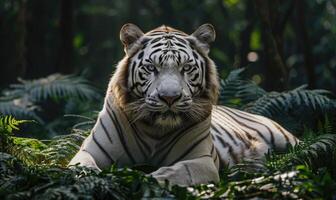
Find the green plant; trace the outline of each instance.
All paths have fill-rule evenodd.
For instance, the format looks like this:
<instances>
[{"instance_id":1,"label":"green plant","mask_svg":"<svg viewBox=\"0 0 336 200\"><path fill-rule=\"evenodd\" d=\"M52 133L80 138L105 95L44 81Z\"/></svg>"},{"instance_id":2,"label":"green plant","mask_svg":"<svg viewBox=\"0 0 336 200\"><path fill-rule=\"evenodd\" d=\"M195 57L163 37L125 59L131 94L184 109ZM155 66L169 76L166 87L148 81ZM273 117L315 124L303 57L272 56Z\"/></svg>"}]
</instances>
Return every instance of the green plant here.
<instances>
[{"instance_id":1,"label":"green plant","mask_svg":"<svg viewBox=\"0 0 336 200\"><path fill-rule=\"evenodd\" d=\"M336 111L336 101L332 93L326 90L310 90L306 89L306 85L304 85L292 90L283 92L267 92L261 88L252 81L244 79L242 76L244 69L238 69L232 71L227 78L221 81L220 102L222 104L239 108L252 113L265 116L273 119L279 122L291 131L298 133L303 132L303 125L316 125L321 117L325 115L333 115ZM313 126L309 127L312 128L316 128Z\"/></svg>"},{"instance_id":2,"label":"green plant","mask_svg":"<svg viewBox=\"0 0 336 200\"><path fill-rule=\"evenodd\" d=\"M99 98L99 94L95 88L91 86L87 80L79 76L69 75L53 74L43 78L32 80L27 80L19 79L19 83L10 85L10 87L3 92L3 95L0 99L0 112L4 115L12 115L19 118L23 118L27 117L32 118L41 123L43 123L42 117L39 117L38 113L41 109L39 103L43 102L47 100L58 101L62 99L66 99L75 98L81 100L93 100Z\"/></svg>"},{"instance_id":3,"label":"green plant","mask_svg":"<svg viewBox=\"0 0 336 200\"><path fill-rule=\"evenodd\" d=\"M241 107L260 98L266 94L268 93L252 81L243 78L242 75L245 70L245 68L239 68L241 69L232 70L226 78L221 80L220 84L221 86L220 94L219 99L220 104L222 104L235 107Z\"/></svg>"},{"instance_id":4,"label":"green plant","mask_svg":"<svg viewBox=\"0 0 336 200\"><path fill-rule=\"evenodd\" d=\"M31 122L31 120L16 120L14 117L10 116L3 116L5 117L0 116L0 146L2 151L4 151L6 147L10 147L13 143L13 139L12 138L13 134L13 130L19 130L18 126L21 124L29 122Z\"/></svg>"}]
</instances>

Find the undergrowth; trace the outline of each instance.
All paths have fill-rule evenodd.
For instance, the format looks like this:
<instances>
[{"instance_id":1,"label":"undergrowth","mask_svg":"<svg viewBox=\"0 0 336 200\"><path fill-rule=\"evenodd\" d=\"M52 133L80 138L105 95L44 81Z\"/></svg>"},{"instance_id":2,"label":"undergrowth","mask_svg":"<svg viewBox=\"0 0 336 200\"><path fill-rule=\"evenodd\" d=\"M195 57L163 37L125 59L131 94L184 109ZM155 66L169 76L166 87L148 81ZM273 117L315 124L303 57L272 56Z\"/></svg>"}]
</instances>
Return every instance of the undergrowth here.
<instances>
[{"instance_id":1,"label":"undergrowth","mask_svg":"<svg viewBox=\"0 0 336 200\"><path fill-rule=\"evenodd\" d=\"M336 134L329 128L325 128L330 131L326 134L322 132L316 133L307 130L301 143L285 153L270 152L263 161L256 162L248 161L220 172L221 180L219 184L211 184L192 187L184 187L161 185L154 179L140 171L127 168L120 169L114 166L101 172L77 166L67 168L67 164L79 148L84 138L88 135L88 131L75 129L70 135L58 136L51 140L45 141L34 139L14 137L12 133L13 129L18 129L18 125L27 121L17 120L11 117L3 117L0 119L1 141L2 149L0 155L0 199L129 199L152 198L183 199L217 198L226 199L246 199L254 197L272 199L309 199L324 198L331 199L336 197L335 167L336 163L335 151L336 143Z\"/></svg>"}]
</instances>

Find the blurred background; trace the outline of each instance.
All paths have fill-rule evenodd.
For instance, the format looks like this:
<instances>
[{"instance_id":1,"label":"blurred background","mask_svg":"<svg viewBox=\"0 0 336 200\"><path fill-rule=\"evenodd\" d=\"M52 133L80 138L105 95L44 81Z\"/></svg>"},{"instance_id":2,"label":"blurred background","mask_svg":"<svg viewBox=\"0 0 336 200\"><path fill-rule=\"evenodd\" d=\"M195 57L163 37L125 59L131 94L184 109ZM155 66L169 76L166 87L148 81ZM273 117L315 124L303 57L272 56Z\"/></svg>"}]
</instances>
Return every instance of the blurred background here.
<instances>
[{"instance_id":1,"label":"blurred background","mask_svg":"<svg viewBox=\"0 0 336 200\"><path fill-rule=\"evenodd\" d=\"M164 24L177 28L190 34L203 23L213 23L217 33L217 37L211 48L210 55L217 64L221 79L225 78L231 70L245 67L249 78L267 91L283 91L295 88L306 83L310 89L318 88L336 91L336 0L330 0L205 0L101 0L61 0L57 1L35 0L0 0L0 89L2 93L2 113L37 111L29 113L33 118L45 122L54 122L56 117L68 113L82 113L100 108L103 94L109 79L117 63L125 55L119 39L119 31L122 25L129 22L136 24L145 32ZM38 108L49 108L43 113L38 110L36 101L54 97L39 93L34 97L22 95L22 91L28 91L27 83L39 84L54 80L63 80L75 79L72 76L64 77L54 73L77 75L76 82L79 86L72 91L82 97L80 105L77 100L54 98L54 102L46 101L38 104ZM3 111L10 108L3 101L16 97L21 94L19 101L11 102L11 106L30 108L25 110ZM99 91L84 94L76 90L91 89L86 83L86 79ZM49 123L49 127L60 127L58 123ZM60 92L56 93L65 96L74 95ZM39 82L26 82L36 78ZM66 109L59 110L60 105ZM94 103L85 104L89 100Z\"/></svg>"}]
</instances>

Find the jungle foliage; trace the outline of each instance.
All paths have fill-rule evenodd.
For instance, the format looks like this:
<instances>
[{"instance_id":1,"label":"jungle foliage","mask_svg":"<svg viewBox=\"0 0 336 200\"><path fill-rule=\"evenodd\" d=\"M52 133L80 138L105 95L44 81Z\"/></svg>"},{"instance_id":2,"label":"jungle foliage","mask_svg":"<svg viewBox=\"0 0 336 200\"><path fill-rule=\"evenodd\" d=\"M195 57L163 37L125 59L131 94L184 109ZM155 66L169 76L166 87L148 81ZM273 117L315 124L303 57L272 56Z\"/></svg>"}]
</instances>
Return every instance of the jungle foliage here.
<instances>
[{"instance_id":1,"label":"jungle foliage","mask_svg":"<svg viewBox=\"0 0 336 200\"><path fill-rule=\"evenodd\" d=\"M146 175L141 168L133 169L125 168L119 169L114 166L101 172L77 166L67 168L67 164L74 155L89 132L94 120L88 117L82 116L83 121L72 128L70 134L56 136L48 140L41 140L30 138L25 138L24 130L18 130L23 124L30 125L34 121L18 120L10 115L5 115L0 118L0 145L1 149L0 158L0 199L129 199L152 198L183 199L217 198L230 199L246 199L255 197L273 199L313 199L322 198L331 199L336 197L336 129L333 124L335 109L335 100L329 92L324 90L307 90L302 87L282 93L267 92L248 79L242 77L244 70L236 70L231 72L227 78L221 81L221 103L250 111L276 119L291 117L296 120L285 120L284 126L292 127L296 123L299 127L301 143L285 152L269 152L264 161L258 162L247 160L243 163L224 170L220 172L221 180L218 184L201 185L193 187L182 187L158 184L156 180ZM315 118L292 111L308 108L314 113L324 114L322 118ZM61 92L52 93L47 86L45 93L56 99L66 94ZM269 102L263 106L259 101ZM14 131L19 131L15 136ZM82 95L76 95L77 99Z\"/></svg>"}]
</instances>

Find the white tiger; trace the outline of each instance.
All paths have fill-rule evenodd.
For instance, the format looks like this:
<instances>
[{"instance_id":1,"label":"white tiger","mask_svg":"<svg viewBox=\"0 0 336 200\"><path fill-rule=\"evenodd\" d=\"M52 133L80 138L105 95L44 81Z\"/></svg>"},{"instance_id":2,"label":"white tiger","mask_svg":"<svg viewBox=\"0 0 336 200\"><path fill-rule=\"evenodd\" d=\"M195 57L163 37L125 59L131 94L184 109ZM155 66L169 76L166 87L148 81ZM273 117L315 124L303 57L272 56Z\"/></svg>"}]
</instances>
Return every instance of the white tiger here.
<instances>
[{"instance_id":1,"label":"white tiger","mask_svg":"<svg viewBox=\"0 0 336 200\"><path fill-rule=\"evenodd\" d=\"M213 26L209 24L202 25L191 35L166 26L159 27L145 34L136 26L132 24L126 24L121 29L120 36L126 55L119 63L107 89L104 106L90 135L84 142L79 151L71 161L70 165L79 164L100 169L111 166L114 162L119 167L133 167L139 165L149 165L159 168L150 174L160 181L167 179L173 184L190 185L219 181L218 170L223 166L231 166L241 161L245 158L254 159L260 159L271 149L284 149L289 145L295 145L299 140L275 122L267 118L226 107L216 105L219 87L215 63L208 57L209 45L215 38L215 32Z\"/></svg>"}]
</instances>

